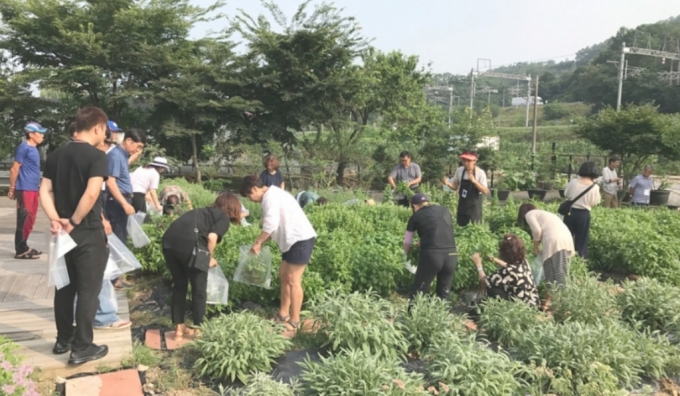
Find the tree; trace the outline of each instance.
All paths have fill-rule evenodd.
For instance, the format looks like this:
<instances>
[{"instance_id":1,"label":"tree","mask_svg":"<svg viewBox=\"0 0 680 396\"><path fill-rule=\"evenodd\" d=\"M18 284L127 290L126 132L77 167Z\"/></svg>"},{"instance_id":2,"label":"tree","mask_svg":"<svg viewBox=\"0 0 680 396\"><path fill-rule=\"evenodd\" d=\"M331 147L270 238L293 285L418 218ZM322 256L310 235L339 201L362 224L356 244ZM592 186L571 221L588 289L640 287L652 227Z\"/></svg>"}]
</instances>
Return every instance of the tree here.
<instances>
[{"instance_id":1,"label":"tree","mask_svg":"<svg viewBox=\"0 0 680 396\"><path fill-rule=\"evenodd\" d=\"M675 160L680 159L680 151L676 141L679 136L677 117L659 114L658 108L651 105L644 105L640 106L630 105L618 112L610 107L603 109L592 118L582 120L578 126L577 133L602 149L620 157L626 166L627 175L635 174L650 157L656 155Z\"/></svg>"}]
</instances>

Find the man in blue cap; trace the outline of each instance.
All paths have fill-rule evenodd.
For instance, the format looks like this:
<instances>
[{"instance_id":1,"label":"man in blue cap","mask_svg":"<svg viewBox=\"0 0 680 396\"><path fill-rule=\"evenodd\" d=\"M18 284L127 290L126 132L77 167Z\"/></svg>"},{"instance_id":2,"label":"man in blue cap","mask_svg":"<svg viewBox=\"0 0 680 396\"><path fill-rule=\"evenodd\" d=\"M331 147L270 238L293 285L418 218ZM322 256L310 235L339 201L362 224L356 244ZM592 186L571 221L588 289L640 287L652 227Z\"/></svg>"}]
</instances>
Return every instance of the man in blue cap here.
<instances>
[{"instance_id":1,"label":"man in blue cap","mask_svg":"<svg viewBox=\"0 0 680 396\"><path fill-rule=\"evenodd\" d=\"M35 223L39 201L39 189L41 176L40 167L40 156L37 146L43 142L46 129L36 122L29 122L24 129L26 140L21 143L16 151L13 165L10 171L10 181L9 198L17 201L17 217L15 239L15 259L37 259L43 253L28 247L28 239Z\"/></svg>"}]
</instances>

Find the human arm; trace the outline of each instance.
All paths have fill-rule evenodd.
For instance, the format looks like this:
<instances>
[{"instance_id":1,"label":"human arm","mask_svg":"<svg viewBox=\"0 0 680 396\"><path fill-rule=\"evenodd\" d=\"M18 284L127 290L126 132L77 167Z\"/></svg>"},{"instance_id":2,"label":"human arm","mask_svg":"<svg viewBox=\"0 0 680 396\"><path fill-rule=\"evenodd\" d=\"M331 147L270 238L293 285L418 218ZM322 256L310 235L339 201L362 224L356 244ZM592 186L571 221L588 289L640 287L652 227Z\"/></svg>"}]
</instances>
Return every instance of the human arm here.
<instances>
[{"instance_id":1,"label":"human arm","mask_svg":"<svg viewBox=\"0 0 680 396\"><path fill-rule=\"evenodd\" d=\"M102 212L101 219L102 217L102 222L104 226L105 233L106 235L110 235L112 232L112 228L110 223L105 217L103 213Z\"/></svg>"},{"instance_id":2,"label":"human arm","mask_svg":"<svg viewBox=\"0 0 680 396\"><path fill-rule=\"evenodd\" d=\"M629 186L629 191L630 195L633 195L636 187L638 183L638 176L637 176L635 177L634 177Z\"/></svg>"},{"instance_id":3,"label":"human arm","mask_svg":"<svg viewBox=\"0 0 680 396\"><path fill-rule=\"evenodd\" d=\"M135 213L134 206L130 205L120 191L116 182L116 177L110 176L106 182L106 184L109 194L120 204L127 215L132 215Z\"/></svg>"},{"instance_id":4,"label":"human arm","mask_svg":"<svg viewBox=\"0 0 680 396\"><path fill-rule=\"evenodd\" d=\"M10 185L9 189L8 196L11 200L15 200L15 189L16 181L17 181L21 164L20 162L15 161L12 166L10 170Z\"/></svg>"},{"instance_id":5,"label":"human arm","mask_svg":"<svg viewBox=\"0 0 680 396\"><path fill-rule=\"evenodd\" d=\"M468 177L470 181L481 193L485 195L489 193L489 191L487 187L486 186L486 177L484 173L480 169L480 173L479 178L475 176L475 172L468 172Z\"/></svg>"},{"instance_id":6,"label":"human arm","mask_svg":"<svg viewBox=\"0 0 680 396\"><path fill-rule=\"evenodd\" d=\"M128 158L128 165L131 165L139 159L144 149L140 148Z\"/></svg>"},{"instance_id":7,"label":"human arm","mask_svg":"<svg viewBox=\"0 0 680 396\"><path fill-rule=\"evenodd\" d=\"M508 264L502 260L491 255L489 255L488 258L500 267L504 267Z\"/></svg>"},{"instance_id":8,"label":"human arm","mask_svg":"<svg viewBox=\"0 0 680 396\"><path fill-rule=\"evenodd\" d=\"M420 184L421 180L422 182L422 177L418 177L412 180L413 181L408 182L408 187L410 188L411 186Z\"/></svg>"},{"instance_id":9,"label":"human arm","mask_svg":"<svg viewBox=\"0 0 680 396\"><path fill-rule=\"evenodd\" d=\"M184 202L189 210L191 210L193 209L191 200L190 200L188 195L187 193L183 191L182 194Z\"/></svg>"},{"instance_id":10,"label":"human arm","mask_svg":"<svg viewBox=\"0 0 680 396\"><path fill-rule=\"evenodd\" d=\"M87 186L85 191L81 197L74 213L70 219L62 219L60 220L64 229L69 233L75 228L74 224L78 226L92 209L99 198L101 191L101 186L103 181L103 177L90 177L88 180Z\"/></svg>"},{"instance_id":11,"label":"human arm","mask_svg":"<svg viewBox=\"0 0 680 396\"><path fill-rule=\"evenodd\" d=\"M157 191L159 185L160 179L160 175L157 171L153 171L152 175L151 182L149 189L146 195L151 198L150 200L156 208L157 210L162 211L162 206L161 206L158 198Z\"/></svg>"},{"instance_id":12,"label":"human arm","mask_svg":"<svg viewBox=\"0 0 680 396\"><path fill-rule=\"evenodd\" d=\"M271 236L272 235L264 231L261 232L261 233L255 241L250 251L255 255L259 255L259 254L261 250L261 245L267 242Z\"/></svg>"},{"instance_id":13,"label":"human arm","mask_svg":"<svg viewBox=\"0 0 680 396\"><path fill-rule=\"evenodd\" d=\"M161 206L155 189L153 189L149 191L149 194L151 198L151 201L154 205L159 211L162 211L162 206Z\"/></svg>"},{"instance_id":14,"label":"human arm","mask_svg":"<svg viewBox=\"0 0 680 396\"><path fill-rule=\"evenodd\" d=\"M213 267L217 266L217 262L213 254L215 248L219 237L216 233L212 232L210 232L207 237L207 249L209 250L211 257L209 266L212 268Z\"/></svg>"},{"instance_id":15,"label":"human arm","mask_svg":"<svg viewBox=\"0 0 680 396\"><path fill-rule=\"evenodd\" d=\"M422 173L420 167L416 164L412 164L412 166L415 170L415 178L409 182L407 184L409 188L415 185L419 185L422 180Z\"/></svg>"},{"instance_id":16,"label":"human arm","mask_svg":"<svg viewBox=\"0 0 680 396\"><path fill-rule=\"evenodd\" d=\"M261 247L261 245L267 241L275 231L277 231L280 225L280 214L281 208L279 202L271 202L266 196L262 203L263 215L263 219L262 232L256 240L251 249L252 253L259 254Z\"/></svg>"},{"instance_id":17,"label":"human arm","mask_svg":"<svg viewBox=\"0 0 680 396\"><path fill-rule=\"evenodd\" d=\"M413 231L406 231L404 237L403 244L403 248L405 253L408 254L410 250L412 244L414 233Z\"/></svg>"},{"instance_id":18,"label":"human arm","mask_svg":"<svg viewBox=\"0 0 680 396\"><path fill-rule=\"evenodd\" d=\"M39 190L39 196L41 207L50 221L50 231L52 235L56 235L62 228L59 216L55 204L53 188L51 179L43 178Z\"/></svg>"},{"instance_id":19,"label":"human arm","mask_svg":"<svg viewBox=\"0 0 680 396\"><path fill-rule=\"evenodd\" d=\"M527 223L531 230L533 242L533 249L534 255L538 255L541 249L539 249L542 239L542 228L540 223L538 219L539 212L536 210L532 210L525 215L525 219Z\"/></svg>"},{"instance_id":20,"label":"human arm","mask_svg":"<svg viewBox=\"0 0 680 396\"><path fill-rule=\"evenodd\" d=\"M390 184L393 189L396 189L396 184L394 179L390 174L387 179L389 184Z\"/></svg>"},{"instance_id":21,"label":"human arm","mask_svg":"<svg viewBox=\"0 0 680 396\"><path fill-rule=\"evenodd\" d=\"M484 280L486 277L482 264L482 260L480 255L478 254L480 253L474 253L472 256L472 260L475 265L477 269L478 275L480 279L480 280Z\"/></svg>"}]
</instances>

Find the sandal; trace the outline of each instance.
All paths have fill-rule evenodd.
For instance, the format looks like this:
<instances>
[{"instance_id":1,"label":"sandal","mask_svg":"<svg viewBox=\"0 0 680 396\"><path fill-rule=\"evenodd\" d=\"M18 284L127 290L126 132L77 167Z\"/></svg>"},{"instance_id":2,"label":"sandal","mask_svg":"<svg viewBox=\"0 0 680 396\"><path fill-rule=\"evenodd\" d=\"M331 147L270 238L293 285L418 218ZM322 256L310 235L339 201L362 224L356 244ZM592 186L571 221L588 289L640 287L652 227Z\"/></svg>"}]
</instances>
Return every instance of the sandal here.
<instances>
[{"instance_id":1,"label":"sandal","mask_svg":"<svg viewBox=\"0 0 680 396\"><path fill-rule=\"evenodd\" d=\"M41 258L38 256L40 255L35 255L33 252L29 251L28 251L21 254L18 254L14 256L15 259L32 260Z\"/></svg>"},{"instance_id":2,"label":"sandal","mask_svg":"<svg viewBox=\"0 0 680 396\"><path fill-rule=\"evenodd\" d=\"M298 322L291 321L293 320L288 320L287 322L292 328L293 326L293 330L296 331L298 330L300 324L299 320Z\"/></svg>"},{"instance_id":3,"label":"sandal","mask_svg":"<svg viewBox=\"0 0 680 396\"><path fill-rule=\"evenodd\" d=\"M290 318L289 316L285 317L281 316L280 313L277 313L274 319L275 321L280 323L284 323L288 322Z\"/></svg>"},{"instance_id":4,"label":"sandal","mask_svg":"<svg viewBox=\"0 0 680 396\"><path fill-rule=\"evenodd\" d=\"M98 330L119 330L126 329L130 327L131 327L131 321L119 320L107 326L95 326L94 328Z\"/></svg>"},{"instance_id":5,"label":"sandal","mask_svg":"<svg viewBox=\"0 0 680 396\"><path fill-rule=\"evenodd\" d=\"M29 253L34 254L32 255L38 256L44 254L42 253L44 252L38 251L35 249L30 249Z\"/></svg>"}]
</instances>

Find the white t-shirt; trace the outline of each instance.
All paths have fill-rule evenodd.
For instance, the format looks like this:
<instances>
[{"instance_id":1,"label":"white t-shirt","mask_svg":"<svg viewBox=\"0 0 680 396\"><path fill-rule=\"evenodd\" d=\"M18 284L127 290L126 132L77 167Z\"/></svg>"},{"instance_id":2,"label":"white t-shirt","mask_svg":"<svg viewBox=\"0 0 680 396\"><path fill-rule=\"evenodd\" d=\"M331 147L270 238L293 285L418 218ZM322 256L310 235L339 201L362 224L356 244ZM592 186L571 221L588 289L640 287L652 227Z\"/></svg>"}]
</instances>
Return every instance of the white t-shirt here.
<instances>
[{"instance_id":1,"label":"white t-shirt","mask_svg":"<svg viewBox=\"0 0 680 396\"><path fill-rule=\"evenodd\" d=\"M316 232L302 209L293 196L287 192L275 186L271 186L265 194L262 201L263 217L263 231L270 234L272 239L277 243L281 252L286 253L294 243L301 241L308 240L317 236Z\"/></svg>"},{"instance_id":2,"label":"white t-shirt","mask_svg":"<svg viewBox=\"0 0 680 396\"><path fill-rule=\"evenodd\" d=\"M604 192L609 194L616 195L618 190L618 182L611 182L612 179L618 178L617 173L615 169L613 170L607 166L602 169L602 183Z\"/></svg>"},{"instance_id":3,"label":"white t-shirt","mask_svg":"<svg viewBox=\"0 0 680 396\"><path fill-rule=\"evenodd\" d=\"M465 168L461 166L455 172L453 177L449 181L453 184L456 180L460 186L461 177L464 180L469 180L469 174L470 173L466 172L463 178L463 172ZM488 187L487 181L487 177L484 171L480 167L475 167L475 177L478 182L485 187Z\"/></svg>"},{"instance_id":4,"label":"white t-shirt","mask_svg":"<svg viewBox=\"0 0 680 396\"><path fill-rule=\"evenodd\" d=\"M157 190L160 180L160 175L156 169L152 168L139 167L135 171L130 174L130 177L133 193L141 193L145 194L151 190Z\"/></svg>"}]
</instances>

